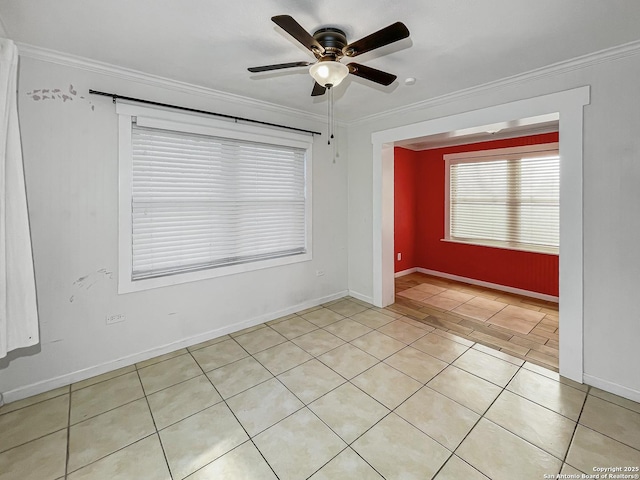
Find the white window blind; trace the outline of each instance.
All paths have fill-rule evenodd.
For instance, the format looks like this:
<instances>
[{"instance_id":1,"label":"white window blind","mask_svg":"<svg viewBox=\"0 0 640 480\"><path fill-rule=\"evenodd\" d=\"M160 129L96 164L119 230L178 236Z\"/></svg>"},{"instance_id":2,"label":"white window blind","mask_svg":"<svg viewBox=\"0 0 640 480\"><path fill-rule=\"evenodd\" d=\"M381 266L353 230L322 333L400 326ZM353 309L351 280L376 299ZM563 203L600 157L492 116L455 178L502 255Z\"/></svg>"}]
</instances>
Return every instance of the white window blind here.
<instances>
[{"instance_id":1,"label":"white window blind","mask_svg":"<svg viewBox=\"0 0 640 480\"><path fill-rule=\"evenodd\" d=\"M305 149L137 126L134 122L132 129L131 217L132 221L132 281L274 258L306 253L306 232Z\"/></svg>"},{"instance_id":2,"label":"white window blind","mask_svg":"<svg viewBox=\"0 0 640 480\"><path fill-rule=\"evenodd\" d=\"M559 242L559 213L560 161L557 149L519 155L511 153L504 155L497 153L489 157L449 160L449 239L459 241L552 253L557 253Z\"/></svg>"}]
</instances>

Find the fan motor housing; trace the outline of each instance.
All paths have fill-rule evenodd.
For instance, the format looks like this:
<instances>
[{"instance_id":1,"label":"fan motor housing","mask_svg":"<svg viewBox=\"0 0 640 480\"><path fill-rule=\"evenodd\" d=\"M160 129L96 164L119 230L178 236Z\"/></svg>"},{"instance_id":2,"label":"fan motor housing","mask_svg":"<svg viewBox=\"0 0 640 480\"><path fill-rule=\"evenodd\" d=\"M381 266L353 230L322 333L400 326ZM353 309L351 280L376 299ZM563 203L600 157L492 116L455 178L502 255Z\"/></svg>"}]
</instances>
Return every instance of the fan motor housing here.
<instances>
[{"instance_id":1,"label":"fan motor housing","mask_svg":"<svg viewBox=\"0 0 640 480\"><path fill-rule=\"evenodd\" d=\"M336 28L323 28L316 31L312 36L324 47L325 52L324 56L329 56L339 58L343 56L343 49L347 44L347 40L346 35L343 31Z\"/></svg>"}]
</instances>

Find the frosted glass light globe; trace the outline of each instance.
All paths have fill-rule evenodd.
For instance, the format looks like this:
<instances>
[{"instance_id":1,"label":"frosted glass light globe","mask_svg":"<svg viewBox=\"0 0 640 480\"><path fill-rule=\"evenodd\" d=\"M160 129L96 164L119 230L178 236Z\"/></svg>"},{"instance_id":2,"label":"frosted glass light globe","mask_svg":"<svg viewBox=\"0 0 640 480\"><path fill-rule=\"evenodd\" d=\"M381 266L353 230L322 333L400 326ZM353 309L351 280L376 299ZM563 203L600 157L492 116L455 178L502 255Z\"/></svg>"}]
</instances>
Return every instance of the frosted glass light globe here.
<instances>
[{"instance_id":1,"label":"frosted glass light globe","mask_svg":"<svg viewBox=\"0 0 640 480\"><path fill-rule=\"evenodd\" d=\"M349 71L348 66L336 61L323 61L315 64L310 67L309 72L316 82L322 86L328 86L335 87L348 75Z\"/></svg>"}]
</instances>

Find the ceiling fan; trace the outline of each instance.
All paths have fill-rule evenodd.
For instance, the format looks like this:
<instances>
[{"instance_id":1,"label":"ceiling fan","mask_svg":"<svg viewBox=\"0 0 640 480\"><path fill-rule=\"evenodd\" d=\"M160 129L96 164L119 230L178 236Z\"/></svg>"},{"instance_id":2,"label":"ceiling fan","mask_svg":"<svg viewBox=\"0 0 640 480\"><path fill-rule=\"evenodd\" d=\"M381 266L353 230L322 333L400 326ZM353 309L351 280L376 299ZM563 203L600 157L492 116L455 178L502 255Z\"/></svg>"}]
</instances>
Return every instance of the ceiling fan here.
<instances>
[{"instance_id":1,"label":"ceiling fan","mask_svg":"<svg viewBox=\"0 0 640 480\"><path fill-rule=\"evenodd\" d=\"M385 86L390 85L397 77L389 73L367 66L352 62L345 65L339 61L344 57L353 57L387 45L408 37L410 33L406 26L402 22L397 22L352 43L347 43L346 33L337 28L323 28L318 30L312 35L303 28L298 22L288 15L278 15L270 19L305 47L316 57L317 62L295 62L276 64L249 68L249 72L260 72L297 67L305 67L310 66L309 72L315 81L311 95L316 96L323 95L327 90L338 85L349 73Z\"/></svg>"}]
</instances>

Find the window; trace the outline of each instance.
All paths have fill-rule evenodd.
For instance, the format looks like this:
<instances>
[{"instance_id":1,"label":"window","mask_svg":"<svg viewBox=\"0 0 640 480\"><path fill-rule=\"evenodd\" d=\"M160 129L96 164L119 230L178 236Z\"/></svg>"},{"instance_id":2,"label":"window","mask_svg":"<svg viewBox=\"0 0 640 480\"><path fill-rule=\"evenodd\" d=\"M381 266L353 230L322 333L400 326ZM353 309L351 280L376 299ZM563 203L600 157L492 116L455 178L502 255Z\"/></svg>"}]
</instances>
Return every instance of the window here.
<instances>
[{"instance_id":1,"label":"window","mask_svg":"<svg viewBox=\"0 0 640 480\"><path fill-rule=\"evenodd\" d=\"M445 240L521 250L558 254L559 242L559 212L560 160L557 143L523 147L445 155L446 185Z\"/></svg>"},{"instance_id":2,"label":"window","mask_svg":"<svg viewBox=\"0 0 640 480\"><path fill-rule=\"evenodd\" d=\"M311 260L310 235L310 184L311 147L310 136L221 121L214 119L119 103L120 127L120 257L119 292L123 293L297 262Z\"/></svg>"}]
</instances>

